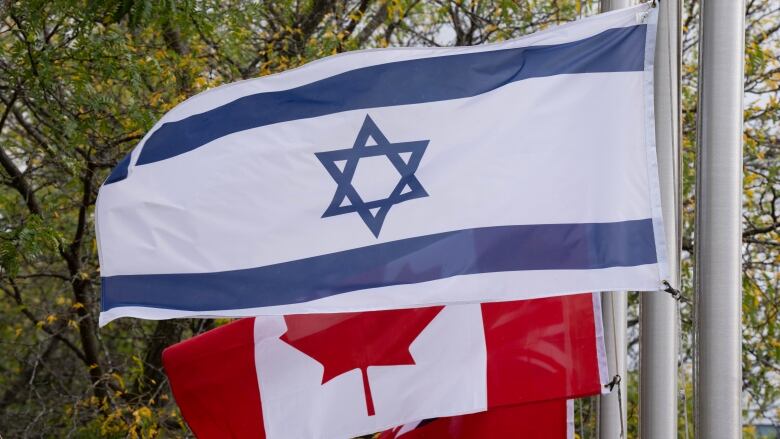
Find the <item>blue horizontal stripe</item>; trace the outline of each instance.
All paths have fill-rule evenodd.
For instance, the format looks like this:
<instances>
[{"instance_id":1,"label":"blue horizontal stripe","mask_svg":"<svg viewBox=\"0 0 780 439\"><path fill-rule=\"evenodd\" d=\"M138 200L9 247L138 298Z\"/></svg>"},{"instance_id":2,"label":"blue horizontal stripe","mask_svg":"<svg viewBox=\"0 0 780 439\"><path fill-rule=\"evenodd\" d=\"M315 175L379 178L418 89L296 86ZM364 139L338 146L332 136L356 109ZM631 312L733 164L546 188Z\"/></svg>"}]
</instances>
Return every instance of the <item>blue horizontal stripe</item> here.
<instances>
[{"instance_id":1,"label":"blue horizontal stripe","mask_svg":"<svg viewBox=\"0 0 780 439\"><path fill-rule=\"evenodd\" d=\"M131 158L131 153L127 153L125 156L116 166L105 181L104 184L110 184L124 179L127 177Z\"/></svg>"},{"instance_id":2,"label":"blue horizontal stripe","mask_svg":"<svg viewBox=\"0 0 780 439\"><path fill-rule=\"evenodd\" d=\"M353 291L395 285L419 283L461 275L528 270L580 270L634 266L655 263L656 257L652 221L646 219L611 223L527 225L504 226L469 229L416 237L256 268L212 273L129 275L102 277L102 310L123 306L137 306L194 311L237 309L300 303Z\"/></svg>"},{"instance_id":3,"label":"blue horizontal stripe","mask_svg":"<svg viewBox=\"0 0 780 439\"><path fill-rule=\"evenodd\" d=\"M249 95L209 111L164 124L148 138L137 161L137 166L168 159L195 149L207 143L232 133L281 122L314 117L351 110L431 102L475 96L524 79L576 73L642 71L644 67L645 24L621 28L610 29L592 37L564 44L526 47L401 61L360 68L287 90ZM127 172L116 172L116 177L124 176Z\"/></svg>"}]
</instances>

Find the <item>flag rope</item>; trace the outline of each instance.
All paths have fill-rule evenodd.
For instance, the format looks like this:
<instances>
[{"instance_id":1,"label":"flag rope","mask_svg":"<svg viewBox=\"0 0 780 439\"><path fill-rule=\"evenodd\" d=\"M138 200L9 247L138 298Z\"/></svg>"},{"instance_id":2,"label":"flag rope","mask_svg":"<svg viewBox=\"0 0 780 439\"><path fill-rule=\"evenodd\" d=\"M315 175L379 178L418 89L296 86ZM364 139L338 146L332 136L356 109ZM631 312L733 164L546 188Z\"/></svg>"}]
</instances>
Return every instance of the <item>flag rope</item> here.
<instances>
[{"instance_id":1,"label":"flag rope","mask_svg":"<svg viewBox=\"0 0 780 439\"><path fill-rule=\"evenodd\" d=\"M681 345L678 349L679 366L679 371L681 375L681 380L682 388L681 399L683 403L684 428L685 434L685 439L689 439L689 423L687 405L687 392L686 373L684 365L685 364L683 351ZM682 318L680 301L678 300L676 304L678 330L678 334L682 334Z\"/></svg>"},{"instance_id":2,"label":"flag rope","mask_svg":"<svg viewBox=\"0 0 780 439\"><path fill-rule=\"evenodd\" d=\"M620 438L623 439L625 438L624 423L623 415L622 390L622 377L618 374L615 375L610 383L608 383L604 386L611 392L613 391L614 387L617 387L618 397L618 402L620 414Z\"/></svg>"},{"instance_id":3,"label":"flag rope","mask_svg":"<svg viewBox=\"0 0 780 439\"><path fill-rule=\"evenodd\" d=\"M606 385L611 392L616 384L618 387L618 402L620 425L620 432L621 430L620 438L623 439L625 438L624 428L623 409L621 386L621 382L622 380L620 375L616 374L611 382ZM610 294L609 299L611 303L612 323L613 327L612 328L613 345L615 350L614 361L614 371L619 371L618 364L617 346L618 347L616 331L614 326L617 321L615 313L614 294ZM626 295L626 292L622 293Z\"/></svg>"},{"instance_id":4,"label":"flag rope","mask_svg":"<svg viewBox=\"0 0 780 439\"><path fill-rule=\"evenodd\" d=\"M672 287L668 281L664 280L663 283L665 287L663 291L671 295L673 299L675 299L678 303L681 302L691 303L690 299L684 296L681 291Z\"/></svg>"}]
</instances>

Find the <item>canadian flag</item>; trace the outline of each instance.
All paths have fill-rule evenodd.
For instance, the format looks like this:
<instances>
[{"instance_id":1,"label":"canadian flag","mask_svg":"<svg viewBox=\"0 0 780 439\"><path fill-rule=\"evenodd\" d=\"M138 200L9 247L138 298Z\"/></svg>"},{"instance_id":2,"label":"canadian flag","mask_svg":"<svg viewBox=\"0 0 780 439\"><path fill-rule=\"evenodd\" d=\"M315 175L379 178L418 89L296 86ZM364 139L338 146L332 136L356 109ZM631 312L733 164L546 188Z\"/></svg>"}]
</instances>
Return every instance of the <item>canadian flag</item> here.
<instances>
[{"instance_id":1,"label":"canadian flag","mask_svg":"<svg viewBox=\"0 0 780 439\"><path fill-rule=\"evenodd\" d=\"M497 407L545 400L573 398L600 393L607 379L598 293L509 302L474 304L353 313L270 316L239 320L165 349L163 360L176 399L187 422L198 438L249 437L285 438L343 438L381 431L418 420L474 413Z\"/></svg>"},{"instance_id":2,"label":"canadian flag","mask_svg":"<svg viewBox=\"0 0 780 439\"><path fill-rule=\"evenodd\" d=\"M552 400L541 402L495 408L482 412L459 416L429 419L411 423L388 430L379 435L378 439L473 439L496 438L549 439L574 439L574 413L573 400Z\"/></svg>"}]
</instances>

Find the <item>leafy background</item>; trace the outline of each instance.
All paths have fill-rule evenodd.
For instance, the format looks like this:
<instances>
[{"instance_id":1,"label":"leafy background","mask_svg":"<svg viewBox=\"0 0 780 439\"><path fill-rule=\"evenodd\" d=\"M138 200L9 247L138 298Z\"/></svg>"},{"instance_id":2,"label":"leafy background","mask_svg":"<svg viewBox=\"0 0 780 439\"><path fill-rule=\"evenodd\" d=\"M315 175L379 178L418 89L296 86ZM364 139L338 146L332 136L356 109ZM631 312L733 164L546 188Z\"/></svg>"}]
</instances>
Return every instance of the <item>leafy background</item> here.
<instances>
[{"instance_id":1,"label":"leafy background","mask_svg":"<svg viewBox=\"0 0 780 439\"><path fill-rule=\"evenodd\" d=\"M129 151L160 116L191 95L225 83L279 72L331 54L368 47L469 45L508 39L597 12L596 0L341 0L222 1L218 0L36 0L20 1L0 0L0 435L7 437L177 437L190 435L173 400L159 361L162 348L222 323L209 320L144 321L122 319L99 331L96 326L100 281L94 232L94 203L99 186L113 166ZM778 269L780 258L778 195L778 111L780 2L776 0L747 0L745 76L743 283L743 388L746 438L756 434L755 423L778 423L780 343L778 336ZM692 264L697 102L696 98L699 0L684 1L683 71L684 223L683 293L692 298ZM687 384L680 396L680 431L692 434L691 307L683 305L681 370ZM637 437L638 301L635 294L630 299L630 357L628 434ZM580 437L595 437L595 398L577 401L577 432Z\"/></svg>"}]
</instances>

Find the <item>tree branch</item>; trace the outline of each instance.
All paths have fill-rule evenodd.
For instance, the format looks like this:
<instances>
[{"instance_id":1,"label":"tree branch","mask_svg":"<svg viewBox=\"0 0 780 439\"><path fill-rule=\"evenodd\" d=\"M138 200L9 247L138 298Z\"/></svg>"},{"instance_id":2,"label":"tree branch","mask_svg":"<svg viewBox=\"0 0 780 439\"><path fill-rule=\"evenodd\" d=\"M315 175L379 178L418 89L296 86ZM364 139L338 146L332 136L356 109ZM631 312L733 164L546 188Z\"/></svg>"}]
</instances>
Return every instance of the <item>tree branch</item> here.
<instances>
[{"instance_id":1,"label":"tree branch","mask_svg":"<svg viewBox=\"0 0 780 439\"><path fill-rule=\"evenodd\" d=\"M30 212L38 216L42 216L42 211L31 186L5 149L0 144L0 165L10 178L10 186L14 188L22 197ZM11 112L17 96L16 91L9 101L5 102L6 108L0 121L0 130Z\"/></svg>"}]
</instances>

